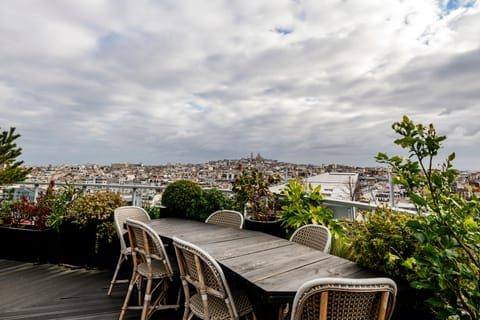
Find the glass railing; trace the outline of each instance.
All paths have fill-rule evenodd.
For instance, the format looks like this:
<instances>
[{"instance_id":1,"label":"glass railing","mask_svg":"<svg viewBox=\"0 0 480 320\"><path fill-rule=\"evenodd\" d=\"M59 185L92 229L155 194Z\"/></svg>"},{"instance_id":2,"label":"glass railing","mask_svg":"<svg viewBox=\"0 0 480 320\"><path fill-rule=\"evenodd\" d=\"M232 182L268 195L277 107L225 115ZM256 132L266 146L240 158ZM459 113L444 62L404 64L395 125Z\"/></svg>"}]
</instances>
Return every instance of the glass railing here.
<instances>
[{"instance_id":1,"label":"glass railing","mask_svg":"<svg viewBox=\"0 0 480 320\"><path fill-rule=\"evenodd\" d=\"M122 184L104 184L82 183L70 184L81 189L83 193L93 192L96 190L106 190L119 193L126 202L132 205L141 206L161 206L161 195L167 186L144 185ZM355 201L351 201L328 198L326 198L322 204L331 209L336 219L349 219L353 220L361 217L361 212L374 210L379 205ZM47 189L48 183L32 182L21 182L16 184L2 187L5 189L10 189L23 190L23 196L27 191L29 200L36 199L41 191ZM400 211L414 214L415 211L399 208L392 208L396 211ZM63 186L67 185L66 183L56 182L55 186ZM230 193L233 191L225 189L218 189L223 192Z\"/></svg>"}]
</instances>

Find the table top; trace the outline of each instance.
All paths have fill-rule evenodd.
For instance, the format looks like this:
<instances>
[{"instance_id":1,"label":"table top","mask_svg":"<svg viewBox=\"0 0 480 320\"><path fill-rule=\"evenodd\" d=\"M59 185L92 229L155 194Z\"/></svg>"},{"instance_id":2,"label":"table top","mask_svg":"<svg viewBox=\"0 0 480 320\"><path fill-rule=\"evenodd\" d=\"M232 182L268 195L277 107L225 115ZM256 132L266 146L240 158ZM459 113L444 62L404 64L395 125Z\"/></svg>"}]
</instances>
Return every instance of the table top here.
<instances>
[{"instance_id":1,"label":"table top","mask_svg":"<svg viewBox=\"0 0 480 320\"><path fill-rule=\"evenodd\" d=\"M220 263L225 268L272 296L282 296L288 299L292 299L299 287L305 282L312 279L323 277L363 278L372 276L372 272L346 259L322 252L290 241L257 231L225 227L191 220L171 218L152 219L148 224L161 236L164 241L169 242L174 236L192 243L202 248Z\"/></svg>"}]
</instances>

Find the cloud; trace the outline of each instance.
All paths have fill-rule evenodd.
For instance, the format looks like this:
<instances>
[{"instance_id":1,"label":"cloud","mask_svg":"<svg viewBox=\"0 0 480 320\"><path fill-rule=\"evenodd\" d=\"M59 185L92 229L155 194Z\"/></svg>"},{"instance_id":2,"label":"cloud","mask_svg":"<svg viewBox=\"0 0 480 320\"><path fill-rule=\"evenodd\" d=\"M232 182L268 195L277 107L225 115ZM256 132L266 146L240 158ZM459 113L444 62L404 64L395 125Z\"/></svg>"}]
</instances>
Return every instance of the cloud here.
<instances>
[{"instance_id":1,"label":"cloud","mask_svg":"<svg viewBox=\"0 0 480 320\"><path fill-rule=\"evenodd\" d=\"M142 162L148 164L172 162L201 162L218 159L243 157L259 153L268 158L299 163L333 163L357 165L375 165L374 157L379 151L396 152L391 124L407 114L416 122L434 123L438 131L448 135L445 151L457 151L456 163L463 168L478 169L476 145L480 129L476 122L480 114L478 81L480 53L477 31L480 26L480 10L478 1L327 1L320 4L314 1L168 1L156 2L140 1L46 1L3 1L0 5L0 31L3 35L0 50L0 123L3 129L14 125L22 136L19 142L23 149L23 159L28 164Z\"/></svg>"}]
</instances>

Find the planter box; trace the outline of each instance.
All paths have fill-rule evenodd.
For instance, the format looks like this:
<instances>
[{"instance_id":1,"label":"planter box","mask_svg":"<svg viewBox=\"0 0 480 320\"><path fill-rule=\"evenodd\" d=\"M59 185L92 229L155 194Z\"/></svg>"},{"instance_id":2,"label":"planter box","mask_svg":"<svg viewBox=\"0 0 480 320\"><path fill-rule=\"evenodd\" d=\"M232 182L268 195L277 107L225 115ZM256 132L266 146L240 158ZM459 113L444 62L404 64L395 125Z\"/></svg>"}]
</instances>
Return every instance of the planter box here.
<instances>
[{"instance_id":1,"label":"planter box","mask_svg":"<svg viewBox=\"0 0 480 320\"><path fill-rule=\"evenodd\" d=\"M84 228L79 228L78 225L70 223L63 223L59 232L54 235L54 241L51 245L51 251L56 254L50 256L50 261L54 263L59 263L82 266L100 268L114 268L116 264L120 250L118 239L114 238L112 242L105 241L99 242L98 254L95 250L95 238L96 233L95 226L88 226Z\"/></svg>"},{"instance_id":2,"label":"planter box","mask_svg":"<svg viewBox=\"0 0 480 320\"><path fill-rule=\"evenodd\" d=\"M104 241L100 243L98 253L95 252L95 227L89 227L80 229L77 225L66 223L62 225L60 232L51 229L37 230L26 227L20 227L0 226L0 238L4 244L0 251L0 258L22 261L67 264L85 267L113 269L116 264L120 250L119 241L115 237L111 243Z\"/></svg>"},{"instance_id":3,"label":"planter box","mask_svg":"<svg viewBox=\"0 0 480 320\"><path fill-rule=\"evenodd\" d=\"M50 244L54 231L49 229L38 230L29 226L24 226L14 227L7 225L3 226L0 226L0 239L2 239L3 246L0 252L0 257L7 259L22 261L42 262L47 261L50 254Z\"/></svg>"},{"instance_id":4,"label":"planter box","mask_svg":"<svg viewBox=\"0 0 480 320\"><path fill-rule=\"evenodd\" d=\"M285 238L286 236L285 230L283 229L278 221L266 221L254 220L247 216L244 221L244 229L264 232L278 237Z\"/></svg>"}]
</instances>

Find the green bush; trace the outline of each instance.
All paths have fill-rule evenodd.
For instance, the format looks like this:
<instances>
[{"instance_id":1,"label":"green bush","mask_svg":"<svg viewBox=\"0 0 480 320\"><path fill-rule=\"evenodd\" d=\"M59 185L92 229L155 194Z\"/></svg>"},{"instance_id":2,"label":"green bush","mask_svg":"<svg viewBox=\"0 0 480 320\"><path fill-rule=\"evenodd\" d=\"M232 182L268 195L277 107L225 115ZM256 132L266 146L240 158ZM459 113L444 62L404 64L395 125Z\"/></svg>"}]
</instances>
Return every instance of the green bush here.
<instances>
[{"instance_id":1,"label":"green bush","mask_svg":"<svg viewBox=\"0 0 480 320\"><path fill-rule=\"evenodd\" d=\"M162 204L167 208L163 209L166 214L161 216L178 217L183 218L195 216L195 212L199 207L201 201L202 191L201 187L193 181L184 180L180 180L172 183L167 186L162 196Z\"/></svg>"},{"instance_id":2,"label":"green bush","mask_svg":"<svg viewBox=\"0 0 480 320\"><path fill-rule=\"evenodd\" d=\"M90 226L94 227L96 232L95 247L95 252L98 252L99 245L102 240L106 240L110 243L116 236L116 232L113 220L113 213L116 208L121 206L125 206L126 202L122 200L120 194L107 191L99 191L92 194L81 195L73 200L67 210L65 218L69 220L71 223L76 224L81 228L85 228Z\"/></svg>"},{"instance_id":3,"label":"green bush","mask_svg":"<svg viewBox=\"0 0 480 320\"><path fill-rule=\"evenodd\" d=\"M161 217L161 209L160 207L152 206L151 206L144 207L145 210L149 215L151 219L157 219Z\"/></svg>"},{"instance_id":4,"label":"green bush","mask_svg":"<svg viewBox=\"0 0 480 320\"><path fill-rule=\"evenodd\" d=\"M227 194L215 188L209 189L203 189L194 182L186 180L181 180L172 183L167 186L162 196L162 205L166 207L161 209L161 217L175 217L186 218L194 220L203 221L213 212L222 209L233 209L232 201Z\"/></svg>"},{"instance_id":5,"label":"green bush","mask_svg":"<svg viewBox=\"0 0 480 320\"><path fill-rule=\"evenodd\" d=\"M198 210L194 212L193 216L188 216L195 220L204 221L212 213L218 210L225 209L233 209L232 201L227 194L215 188L210 189L202 189L202 193L200 202Z\"/></svg>"},{"instance_id":6,"label":"green bush","mask_svg":"<svg viewBox=\"0 0 480 320\"><path fill-rule=\"evenodd\" d=\"M407 223L418 218L413 215L405 213L394 212L389 208L377 208L375 211L364 214L364 219L355 221L352 223L347 236L350 240L350 245L352 250L350 258L361 265L381 272L389 275L397 279L401 279L406 280L408 274L414 274L411 270L404 265L405 261L415 254L418 248L418 242Z\"/></svg>"}]
</instances>

